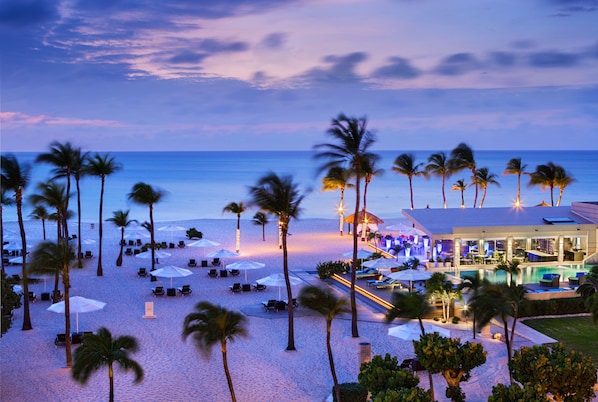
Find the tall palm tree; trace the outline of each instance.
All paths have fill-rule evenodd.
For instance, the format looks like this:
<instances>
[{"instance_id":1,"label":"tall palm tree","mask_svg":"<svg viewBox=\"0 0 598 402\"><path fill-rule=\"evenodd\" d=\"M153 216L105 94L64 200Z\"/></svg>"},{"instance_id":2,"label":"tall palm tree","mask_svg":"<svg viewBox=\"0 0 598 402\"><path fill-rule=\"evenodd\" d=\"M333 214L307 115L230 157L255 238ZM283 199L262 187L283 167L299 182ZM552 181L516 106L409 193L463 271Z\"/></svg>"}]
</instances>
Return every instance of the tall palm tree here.
<instances>
[{"instance_id":1,"label":"tall palm tree","mask_svg":"<svg viewBox=\"0 0 598 402\"><path fill-rule=\"evenodd\" d=\"M517 258L509 261L501 262L496 266L495 271L503 271L508 274L509 278L508 284L514 285L513 275L518 276L521 271L521 267L519 267L520 262Z\"/></svg>"},{"instance_id":2,"label":"tall palm tree","mask_svg":"<svg viewBox=\"0 0 598 402\"><path fill-rule=\"evenodd\" d=\"M367 190L369 185L374 177L383 175L385 169L379 169L376 167L377 159L372 160L364 159L363 170L364 180L363 203L363 217L364 221L362 225L362 241L364 241L366 236L367 228Z\"/></svg>"},{"instance_id":3,"label":"tall palm tree","mask_svg":"<svg viewBox=\"0 0 598 402\"><path fill-rule=\"evenodd\" d=\"M83 268L82 238L81 235L81 198L80 183L81 179L85 174L85 164L87 157L87 152L82 152L80 147L73 150L73 158L72 173L75 179L75 182L77 194L77 264L79 268Z\"/></svg>"},{"instance_id":4,"label":"tall palm tree","mask_svg":"<svg viewBox=\"0 0 598 402\"><path fill-rule=\"evenodd\" d=\"M473 207L475 208L477 205L478 193L478 186L474 180L476 173L476 163L473 151L466 143L461 143L451 151L449 162L448 161L451 172L455 173L467 169L471 170L471 176L472 182L475 186L475 194Z\"/></svg>"},{"instance_id":5,"label":"tall palm tree","mask_svg":"<svg viewBox=\"0 0 598 402\"><path fill-rule=\"evenodd\" d=\"M339 231L341 236L343 235L344 215L344 197L346 189L354 187L354 185L349 182L352 174L350 169L346 169L340 166L333 166L328 171L326 175L322 180L322 191L333 191L340 190L340 198L338 206L339 218Z\"/></svg>"},{"instance_id":6,"label":"tall palm tree","mask_svg":"<svg viewBox=\"0 0 598 402\"><path fill-rule=\"evenodd\" d=\"M101 180L101 187L99 209L99 219L98 224L99 232L99 238L97 276L103 276L102 257L103 227L103 202L105 186L105 178L110 175L113 174L123 167L115 161L114 157L110 157L108 154L102 155L96 153L96 154L87 158L85 170L84 171L89 175L99 177Z\"/></svg>"},{"instance_id":7,"label":"tall palm tree","mask_svg":"<svg viewBox=\"0 0 598 402\"><path fill-rule=\"evenodd\" d=\"M511 158L507 163L503 175L513 175L513 174L517 175L517 197L515 203L516 208L521 206L521 178L522 174L526 173L525 170L527 165L522 163L522 158Z\"/></svg>"},{"instance_id":8,"label":"tall palm tree","mask_svg":"<svg viewBox=\"0 0 598 402\"><path fill-rule=\"evenodd\" d=\"M331 327L333 319L339 315L350 312L350 302L344 297L337 297L333 291L327 288L326 289L315 286L306 286L301 289L299 297L299 303L303 306L319 313L326 319L326 343L330 367L337 401L341 401L340 390L336 373L335 368L331 344Z\"/></svg>"},{"instance_id":9,"label":"tall palm tree","mask_svg":"<svg viewBox=\"0 0 598 402\"><path fill-rule=\"evenodd\" d=\"M147 205L149 209L149 214L150 222L149 222L151 257L152 263L151 268L152 272L155 268L155 229L153 214L154 205L162 200L165 195L163 191L154 188L150 185L142 182L138 182L133 187L131 193L128 194L128 198L138 204L143 205Z\"/></svg>"},{"instance_id":10,"label":"tall palm tree","mask_svg":"<svg viewBox=\"0 0 598 402\"><path fill-rule=\"evenodd\" d=\"M426 176L426 171L422 170L425 164L421 163L415 163L415 156L410 153L405 153L398 156L395 160L393 165L392 170L407 177L409 181L410 197L411 209L414 209L413 190L412 183L413 177L420 176Z\"/></svg>"},{"instance_id":11,"label":"tall palm tree","mask_svg":"<svg viewBox=\"0 0 598 402\"><path fill-rule=\"evenodd\" d=\"M481 278L478 271L474 276L464 276L462 282L459 286L459 290L463 293L464 290L467 290L467 293L471 292L468 298L468 301L472 301L476 299L479 295L484 285L491 283L485 278ZM472 328L473 330L473 339L476 339L476 335L477 331L476 322L477 315L475 309L471 309L473 316Z\"/></svg>"},{"instance_id":12,"label":"tall palm tree","mask_svg":"<svg viewBox=\"0 0 598 402\"><path fill-rule=\"evenodd\" d=\"M4 206L14 205L15 201L13 198L8 195L9 188L4 187L4 179L1 180L0 187L0 193L1 197L0 204L0 238L4 239L3 224L3 210ZM2 259L1 272L2 277L4 277L5 271L4 259ZM4 241L0 242L0 251L1 255L4 255Z\"/></svg>"},{"instance_id":13,"label":"tall palm tree","mask_svg":"<svg viewBox=\"0 0 598 402\"><path fill-rule=\"evenodd\" d=\"M269 223L268 214L265 213L260 211L261 212L258 212L254 215L253 220L254 224L257 225L261 226L262 230L262 237L264 242L265 240L265 225Z\"/></svg>"},{"instance_id":14,"label":"tall palm tree","mask_svg":"<svg viewBox=\"0 0 598 402\"><path fill-rule=\"evenodd\" d=\"M482 208L486 197L487 189L488 185L493 184L500 187L500 183L496 180L498 175L489 172L488 168L483 167L477 170L474 180L475 184L480 186L483 190L483 195L479 207Z\"/></svg>"},{"instance_id":15,"label":"tall palm tree","mask_svg":"<svg viewBox=\"0 0 598 402\"><path fill-rule=\"evenodd\" d=\"M246 206L241 202L237 203L235 202L231 202L223 208L223 213L228 212L233 213L237 215L236 241L236 252L238 253L240 250L240 243L241 237L240 224L241 214L246 211Z\"/></svg>"},{"instance_id":16,"label":"tall palm tree","mask_svg":"<svg viewBox=\"0 0 598 402\"><path fill-rule=\"evenodd\" d=\"M287 239L290 221L297 218L301 212L300 206L304 196L300 192L296 183L294 183L291 176L279 176L272 172L259 179L256 186L250 187L249 191L252 198L252 203L256 205L261 209L270 213L278 217L279 226L281 235L283 258L283 272L285 280L287 295L287 300L293 300L292 291L289 277L288 254ZM288 339L287 350L295 350L294 335L294 312L293 303L288 303Z\"/></svg>"},{"instance_id":17,"label":"tall palm tree","mask_svg":"<svg viewBox=\"0 0 598 402\"><path fill-rule=\"evenodd\" d=\"M70 286L70 277L69 268L75 258L74 251L67 239L61 238L56 243L47 241L38 244L32 254L32 259L30 268L31 272L40 273L52 273L61 277L63 282L64 292L65 318L65 334L71 334L70 309L70 302L69 298ZM72 357L70 337L66 336L66 365L70 367L72 364Z\"/></svg>"},{"instance_id":18,"label":"tall palm tree","mask_svg":"<svg viewBox=\"0 0 598 402\"><path fill-rule=\"evenodd\" d=\"M543 191L547 188L550 190L551 206L555 206L554 199L554 188L557 184L557 171L560 167L556 165L552 162L549 162L546 164L537 165L535 170L529 174L530 180L528 184L528 188L535 185L540 186Z\"/></svg>"},{"instance_id":19,"label":"tall palm tree","mask_svg":"<svg viewBox=\"0 0 598 402\"><path fill-rule=\"evenodd\" d=\"M45 206L40 204L40 205L35 206L31 213L30 213L29 217L33 219L33 220L37 220L41 221L42 225L43 235L43 240L46 240L46 228L45 223L49 218L49 213Z\"/></svg>"},{"instance_id":20,"label":"tall palm tree","mask_svg":"<svg viewBox=\"0 0 598 402\"><path fill-rule=\"evenodd\" d=\"M91 375L103 366L108 366L109 388L109 401L114 402L114 371L113 367L116 362L125 372L131 370L135 373L135 378L134 383L139 383L143 380L144 374L143 370L138 362L130 358L129 354L138 351L139 347L137 339L131 336L121 336L114 338L109 330L105 327L101 327L96 334L85 335L84 342L76 349L74 357L74 364L72 368L71 374L74 379L82 384L86 384Z\"/></svg>"},{"instance_id":21,"label":"tall palm tree","mask_svg":"<svg viewBox=\"0 0 598 402\"><path fill-rule=\"evenodd\" d=\"M556 206L560 206L564 190L567 187L576 180L568 174L562 166L557 166L555 173L555 184L559 189L559 196L557 201Z\"/></svg>"},{"instance_id":22,"label":"tall palm tree","mask_svg":"<svg viewBox=\"0 0 598 402\"><path fill-rule=\"evenodd\" d=\"M360 118L348 117L341 113L337 118L333 119L327 133L337 143L324 143L315 145L314 149L324 149L315 154L314 158L328 160L320 168L320 172L328 170L333 167L343 167L352 171L355 182L355 190L356 194L353 227L357 229L361 195L360 186L363 175L363 167L365 162L378 160L379 156L369 151L376 140L376 135L367 129L367 121L366 117ZM350 295L352 315L352 337L359 337L357 318L356 294L355 290L358 243L358 232L353 230L353 253L351 273L351 284Z\"/></svg>"},{"instance_id":23,"label":"tall palm tree","mask_svg":"<svg viewBox=\"0 0 598 402\"><path fill-rule=\"evenodd\" d=\"M421 336L425 335L425 330L422 318L431 308L430 304L425 295L418 293L393 293L393 297L392 302L393 306L386 313L385 318L387 323L391 322L396 318L404 318L408 320L417 319L421 330ZM432 400L434 400L434 389L432 375L428 370L429 383Z\"/></svg>"},{"instance_id":24,"label":"tall palm tree","mask_svg":"<svg viewBox=\"0 0 598 402\"><path fill-rule=\"evenodd\" d=\"M122 210L113 211L113 217L106 219L107 222L111 222L121 230L121 235L119 256L117 257L116 266L122 266L123 253L124 241L124 233L126 227L133 223L137 223L138 221L134 219L129 219L129 210L124 211Z\"/></svg>"},{"instance_id":25,"label":"tall palm tree","mask_svg":"<svg viewBox=\"0 0 598 402\"><path fill-rule=\"evenodd\" d=\"M207 358L209 355L213 346L219 343L221 349L224 369L232 401L235 402L236 398L228 365L227 354L227 343L234 341L237 337L247 337L246 321L246 317L241 313L234 311L229 311L224 307L216 305L206 301L203 301L196 304L195 311L189 314L185 317L182 336L185 340L191 334L199 351Z\"/></svg>"},{"instance_id":26,"label":"tall palm tree","mask_svg":"<svg viewBox=\"0 0 598 402\"><path fill-rule=\"evenodd\" d=\"M16 208L21 240L22 260L22 268L23 290L25 295L28 295L28 282L26 258L27 254L27 243L22 210L23 200L23 193L29 182L30 174L30 166L26 164L21 165L17 159L13 154L1 155L1 187L8 190L9 189L13 191ZM30 313L29 298L25 296L24 300L23 321L22 330L28 330L32 329Z\"/></svg>"},{"instance_id":27,"label":"tall palm tree","mask_svg":"<svg viewBox=\"0 0 598 402\"><path fill-rule=\"evenodd\" d=\"M458 179L452 186L451 190L454 191L460 191L461 193L461 203L460 208L465 208L464 196L464 192L468 185L469 184L465 183L464 179Z\"/></svg>"},{"instance_id":28,"label":"tall palm tree","mask_svg":"<svg viewBox=\"0 0 598 402\"><path fill-rule=\"evenodd\" d=\"M447 155L443 152L437 152L439 153L434 153L428 157L428 162L425 168L426 174L436 176L441 178L441 188L443 200L443 208L447 208L446 196L445 191L445 187L446 179L452 174L449 167Z\"/></svg>"}]
</instances>

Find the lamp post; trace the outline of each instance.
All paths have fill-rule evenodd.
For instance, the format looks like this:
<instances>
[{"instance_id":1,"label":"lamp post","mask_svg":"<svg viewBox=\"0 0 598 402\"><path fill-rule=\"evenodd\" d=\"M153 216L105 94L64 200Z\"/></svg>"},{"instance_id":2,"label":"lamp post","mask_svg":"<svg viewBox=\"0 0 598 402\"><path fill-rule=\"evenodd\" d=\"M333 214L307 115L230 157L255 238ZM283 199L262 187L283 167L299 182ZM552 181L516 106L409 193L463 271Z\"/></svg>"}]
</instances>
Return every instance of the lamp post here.
<instances>
[{"instance_id":1,"label":"lamp post","mask_svg":"<svg viewBox=\"0 0 598 402\"><path fill-rule=\"evenodd\" d=\"M344 211L342 203L342 200L338 208L339 218L339 228L340 236L343 236L343 231L344 215Z\"/></svg>"}]
</instances>

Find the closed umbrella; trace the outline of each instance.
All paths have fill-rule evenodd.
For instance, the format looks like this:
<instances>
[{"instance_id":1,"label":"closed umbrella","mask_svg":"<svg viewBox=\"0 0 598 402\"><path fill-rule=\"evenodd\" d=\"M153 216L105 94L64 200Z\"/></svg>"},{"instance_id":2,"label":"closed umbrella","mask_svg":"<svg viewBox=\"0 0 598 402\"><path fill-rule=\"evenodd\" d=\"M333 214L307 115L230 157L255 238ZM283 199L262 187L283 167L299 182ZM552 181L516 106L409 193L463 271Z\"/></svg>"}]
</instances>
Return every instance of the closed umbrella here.
<instances>
[{"instance_id":1,"label":"closed umbrella","mask_svg":"<svg viewBox=\"0 0 598 402\"><path fill-rule=\"evenodd\" d=\"M265 264L263 263L252 261L240 261L226 265L227 270L228 269L232 269L243 270L245 271L245 281L247 284L247 271L249 270L260 269L265 267Z\"/></svg>"},{"instance_id":2,"label":"closed umbrella","mask_svg":"<svg viewBox=\"0 0 598 402\"><path fill-rule=\"evenodd\" d=\"M69 298L69 306L71 314L76 313L76 332L79 333L78 320L78 314L97 311L102 309L107 304L98 300L89 299L79 296L73 296ZM47 310L57 313L65 313L65 301L62 301L51 305Z\"/></svg>"},{"instance_id":3,"label":"closed umbrella","mask_svg":"<svg viewBox=\"0 0 598 402\"><path fill-rule=\"evenodd\" d=\"M281 298L281 288L286 285L284 274L280 273L277 274L273 274L269 276L259 279L256 282L259 284L269 286L277 286L279 289L279 301ZM301 279L295 276L289 275L289 278L291 286L299 285L302 281Z\"/></svg>"},{"instance_id":4,"label":"closed umbrella","mask_svg":"<svg viewBox=\"0 0 598 402\"><path fill-rule=\"evenodd\" d=\"M151 275L159 277L163 277L170 278L170 286L172 289L172 277L185 277L194 273L187 269L169 265L151 272Z\"/></svg>"},{"instance_id":5,"label":"closed umbrella","mask_svg":"<svg viewBox=\"0 0 598 402\"><path fill-rule=\"evenodd\" d=\"M389 328L388 335L396 337L405 340L411 341L415 340L419 341L421 334L421 328L418 321L410 321L408 323ZM428 333L438 332L441 336L446 337L450 337L451 335L450 330L425 322L423 324L425 332Z\"/></svg>"}]
</instances>

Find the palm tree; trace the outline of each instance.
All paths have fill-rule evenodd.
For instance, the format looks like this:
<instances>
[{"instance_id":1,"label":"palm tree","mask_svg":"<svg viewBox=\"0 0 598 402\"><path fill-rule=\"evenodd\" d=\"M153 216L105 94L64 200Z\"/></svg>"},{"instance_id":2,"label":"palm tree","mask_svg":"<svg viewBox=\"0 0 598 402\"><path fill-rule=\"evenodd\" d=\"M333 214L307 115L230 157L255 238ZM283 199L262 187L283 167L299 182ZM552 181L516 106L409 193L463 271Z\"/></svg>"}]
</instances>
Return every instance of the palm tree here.
<instances>
[{"instance_id":1,"label":"palm tree","mask_svg":"<svg viewBox=\"0 0 598 402\"><path fill-rule=\"evenodd\" d=\"M521 158L511 158L507 163L503 175L508 175L517 174L517 197L515 203L516 208L521 206L521 177L525 172L527 165L522 163Z\"/></svg>"},{"instance_id":2,"label":"palm tree","mask_svg":"<svg viewBox=\"0 0 598 402\"><path fill-rule=\"evenodd\" d=\"M376 140L376 136L367 129L367 118L350 118L341 113L338 117L332 120L331 125L327 132L337 143L324 143L313 146L317 149L325 149L315 155L315 159L327 159L326 163L320 167L320 172L328 170L333 167L343 167L352 171L355 182L355 190L356 194L353 227L357 229L361 197L360 186L363 175L363 167L365 162L378 160L379 156L369 151ZM357 318L357 309L355 288L358 245L358 232L353 230L353 253L351 273L351 284L350 295L352 315L352 337L359 337Z\"/></svg>"},{"instance_id":3,"label":"palm tree","mask_svg":"<svg viewBox=\"0 0 598 402\"><path fill-rule=\"evenodd\" d=\"M35 208L34 208L29 216L31 218L34 220L40 220L42 224L43 234L43 240L46 240L46 230L45 223L49 218L49 213L45 207L45 206L40 204L40 205L35 206Z\"/></svg>"},{"instance_id":4,"label":"palm tree","mask_svg":"<svg viewBox=\"0 0 598 402\"><path fill-rule=\"evenodd\" d=\"M478 271L474 276L464 276L462 282L459 286L459 290L463 293L463 290L467 290L472 292L468 299L469 301L476 300L484 286L490 282L485 278L481 278ZM476 339L477 328L476 327L476 321L477 315L475 309L472 309L473 317L472 330L473 328L473 339Z\"/></svg>"},{"instance_id":5,"label":"palm tree","mask_svg":"<svg viewBox=\"0 0 598 402\"><path fill-rule=\"evenodd\" d=\"M530 180L527 187L530 187L536 185L540 186L543 191L547 188L550 190L551 206L555 206L554 199L554 187L557 186L557 171L560 167L556 165L552 162L548 162L547 164L537 165L535 171L529 174Z\"/></svg>"},{"instance_id":6,"label":"palm tree","mask_svg":"<svg viewBox=\"0 0 598 402\"><path fill-rule=\"evenodd\" d=\"M452 186L451 190L454 191L460 191L461 193L461 203L460 207L465 209L464 196L464 192L468 185L469 184L465 183L464 179L458 179Z\"/></svg>"},{"instance_id":7,"label":"palm tree","mask_svg":"<svg viewBox=\"0 0 598 402\"><path fill-rule=\"evenodd\" d=\"M483 191L483 195L479 207L482 208L486 197L487 189L489 184L493 184L500 187L500 183L496 180L498 175L489 172L488 168L484 168L477 169L474 181L476 185L482 186Z\"/></svg>"},{"instance_id":8,"label":"palm tree","mask_svg":"<svg viewBox=\"0 0 598 402\"><path fill-rule=\"evenodd\" d=\"M40 243L32 253L32 258L30 270L36 273L51 273L62 277L64 292L65 318L65 334L71 334L69 290L70 292L70 279L69 268L75 258L74 251L67 239L61 238L56 243L47 241ZM66 336L66 366L72 366L72 357L70 337Z\"/></svg>"},{"instance_id":9,"label":"palm tree","mask_svg":"<svg viewBox=\"0 0 598 402\"><path fill-rule=\"evenodd\" d=\"M128 194L128 198L138 204L143 205L147 205L149 208L149 214L150 220L149 225L150 237L151 257L152 263L151 268L152 272L155 268L155 229L153 214L153 209L155 204L161 201L165 194L163 191L153 188L148 184L142 182L138 182L133 187L131 193Z\"/></svg>"},{"instance_id":10,"label":"palm tree","mask_svg":"<svg viewBox=\"0 0 598 402\"><path fill-rule=\"evenodd\" d=\"M3 210L4 206L14 205L15 201L12 197L9 197L7 193L9 189L3 186L5 185L4 180L0 184L0 193L1 197L0 204L0 238L4 239L3 224ZM5 273L4 259L2 259L1 272L3 278ZM4 241L2 241L0 245L0 253L4 254Z\"/></svg>"},{"instance_id":11,"label":"palm tree","mask_svg":"<svg viewBox=\"0 0 598 402\"><path fill-rule=\"evenodd\" d=\"M564 190L567 187L576 180L568 174L562 166L557 166L555 173L555 184L559 189L559 196L557 201L556 206L560 206Z\"/></svg>"},{"instance_id":12,"label":"palm tree","mask_svg":"<svg viewBox=\"0 0 598 402\"><path fill-rule=\"evenodd\" d=\"M454 173L467 169L469 169L471 172L472 183L475 184L475 194L473 207L475 208L477 205L478 193L478 186L474 179L476 175L476 164L473 151L469 146L464 143L460 143L458 146L451 151L449 162L450 171Z\"/></svg>"},{"instance_id":13,"label":"palm tree","mask_svg":"<svg viewBox=\"0 0 598 402\"><path fill-rule=\"evenodd\" d=\"M122 210L113 211L113 216L105 220L108 222L112 222L115 226L119 227L121 231L120 250L119 255L116 262L116 266L121 266L123 257L124 236L124 232L126 227L133 223L137 223L138 221L134 219L129 219L129 210L124 211Z\"/></svg>"},{"instance_id":14,"label":"palm tree","mask_svg":"<svg viewBox=\"0 0 598 402\"><path fill-rule=\"evenodd\" d=\"M232 342L238 337L247 337L246 322L246 317L242 314L238 312L228 310L224 307L216 305L206 301L203 301L196 304L195 311L189 314L185 318L182 336L185 339L192 334L198 349L205 357L209 357L212 347L219 342L221 349L224 369L232 401L236 401L232 380L228 366L227 355L227 342Z\"/></svg>"},{"instance_id":15,"label":"palm tree","mask_svg":"<svg viewBox=\"0 0 598 402\"><path fill-rule=\"evenodd\" d=\"M304 197L300 192L296 183L294 183L291 176L279 176L271 172L259 180L256 186L250 187L249 191L252 197L252 203L256 205L261 209L270 213L278 217L279 226L281 237L283 256L283 271L287 293L287 300L293 300L292 291L289 277L288 256L287 239L290 221L300 215L301 211L300 205ZM294 337L294 315L293 303L288 303L288 339L287 350L295 350Z\"/></svg>"},{"instance_id":16,"label":"palm tree","mask_svg":"<svg viewBox=\"0 0 598 402\"><path fill-rule=\"evenodd\" d=\"M385 318L387 323L391 322L396 318L404 318L408 320L417 319L419 323L421 331L421 336L425 335L425 330L422 318L431 308L430 304L425 295L418 293L393 293L393 297L392 302L393 306L386 313ZM434 390L432 374L428 371L430 390L433 401L434 399Z\"/></svg>"},{"instance_id":17,"label":"palm tree","mask_svg":"<svg viewBox=\"0 0 598 402\"><path fill-rule=\"evenodd\" d=\"M521 268L519 267L520 261L516 259L512 259L514 260L504 262L500 262L495 268L495 272L500 271L504 271L509 275L509 279L508 283L513 285L514 283L513 275L517 276L521 272Z\"/></svg>"},{"instance_id":18,"label":"palm tree","mask_svg":"<svg viewBox=\"0 0 598 402\"><path fill-rule=\"evenodd\" d=\"M333 319L338 315L350 312L350 302L344 297L337 297L333 291L329 289L324 289L317 286L307 286L301 289L299 297L299 303L303 306L319 313L326 319L326 343L330 367L337 401L341 401L340 390L336 373L335 368L331 344L331 327Z\"/></svg>"},{"instance_id":19,"label":"palm tree","mask_svg":"<svg viewBox=\"0 0 598 402\"><path fill-rule=\"evenodd\" d=\"M22 259L22 268L23 290L25 295L28 295L28 282L26 258L27 254L27 246L22 209L23 201L23 193L28 184L30 176L30 166L26 164L21 165L13 154L1 155L1 187L6 190L10 189L14 192L14 196L21 239ZM29 298L25 296L23 306L23 321L22 330L28 330L32 329L30 314Z\"/></svg>"},{"instance_id":20,"label":"palm tree","mask_svg":"<svg viewBox=\"0 0 598 402\"><path fill-rule=\"evenodd\" d=\"M370 183L372 179L376 176L380 176L384 173L384 169L377 169L376 166L377 159L371 160L365 158L363 166L364 183L363 202L363 217L364 219L362 232L362 241L364 241L366 236L367 228L367 190Z\"/></svg>"},{"instance_id":21,"label":"palm tree","mask_svg":"<svg viewBox=\"0 0 598 402\"><path fill-rule=\"evenodd\" d=\"M122 168L117 162L116 164L114 157L110 157L108 154L102 155L96 153L95 155L87 158L87 164L85 171L88 175L99 177L101 180L101 186L99 210L99 219L98 224L99 232L99 245L97 273L97 276L103 276L102 257L103 225L103 201L105 186L105 177L115 173Z\"/></svg>"},{"instance_id":22,"label":"palm tree","mask_svg":"<svg viewBox=\"0 0 598 402\"><path fill-rule=\"evenodd\" d=\"M439 153L434 153L428 157L428 162L425 168L426 174L441 177L441 186L443 201L443 208L447 208L446 196L445 191L445 184L446 180L451 174L449 167L447 155L443 152L437 152Z\"/></svg>"},{"instance_id":23,"label":"palm tree","mask_svg":"<svg viewBox=\"0 0 598 402\"><path fill-rule=\"evenodd\" d=\"M80 148L73 149L73 158L72 173L75 179L75 183L77 192L77 261L79 269L83 267L82 241L81 234L81 202L80 181L83 175L85 175L85 162L87 157L87 153L82 153Z\"/></svg>"},{"instance_id":24,"label":"palm tree","mask_svg":"<svg viewBox=\"0 0 598 402\"><path fill-rule=\"evenodd\" d=\"M116 362L125 372L131 370L135 373L135 378L134 383L139 383L143 380L144 374L143 370L139 363L130 358L129 354L138 351L139 347L136 338L129 336L121 336L114 338L109 330L105 327L101 327L96 334L85 335L84 342L76 349L74 357L74 364L72 368L71 374L74 379L82 384L86 384L91 375L96 371L103 366L108 366L109 388L109 401L114 402L114 371L113 367Z\"/></svg>"},{"instance_id":25,"label":"palm tree","mask_svg":"<svg viewBox=\"0 0 598 402\"><path fill-rule=\"evenodd\" d=\"M351 169L346 169L340 166L334 166L329 169L327 174L322 180L322 191L333 191L340 190L340 198L338 206L339 218L339 231L341 236L343 235L344 215L344 195L346 189L354 187L353 183L349 183L349 179L351 178Z\"/></svg>"},{"instance_id":26,"label":"palm tree","mask_svg":"<svg viewBox=\"0 0 598 402\"><path fill-rule=\"evenodd\" d=\"M398 156L395 160L393 165L392 170L400 174L407 176L409 182L410 196L411 208L413 211L414 207L413 192L412 183L413 177L418 176L426 176L426 171L422 169L424 165L423 163L415 163L415 158L413 154L405 153Z\"/></svg>"},{"instance_id":27,"label":"palm tree","mask_svg":"<svg viewBox=\"0 0 598 402\"><path fill-rule=\"evenodd\" d=\"M262 227L262 236L264 242L265 240L265 226L268 222L269 224L268 216L266 213L262 212L258 212L254 215L253 220L254 224Z\"/></svg>"},{"instance_id":28,"label":"palm tree","mask_svg":"<svg viewBox=\"0 0 598 402\"><path fill-rule=\"evenodd\" d=\"M223 208L223 213L228 212L233 213L237 215L236 241L236 252L238 253L240 250L240 242L241 238L240 223L241 215L246 209L245 205L241 202L237 203L236 202L232 202Z\"/></svg>"},{"instance_id":29,"label":"palm tree","mask_svg":"<svg viewBox=\"0 0 598 402\"><path fill-rule=\"evenodd\" d=\"M592 317L593 322L596 323L598 322L598 268L594 268L586 278L580 285L576 290L576 293L580 294L584 300L584 304L590 313Z\"/></svg>"}]
</instances>

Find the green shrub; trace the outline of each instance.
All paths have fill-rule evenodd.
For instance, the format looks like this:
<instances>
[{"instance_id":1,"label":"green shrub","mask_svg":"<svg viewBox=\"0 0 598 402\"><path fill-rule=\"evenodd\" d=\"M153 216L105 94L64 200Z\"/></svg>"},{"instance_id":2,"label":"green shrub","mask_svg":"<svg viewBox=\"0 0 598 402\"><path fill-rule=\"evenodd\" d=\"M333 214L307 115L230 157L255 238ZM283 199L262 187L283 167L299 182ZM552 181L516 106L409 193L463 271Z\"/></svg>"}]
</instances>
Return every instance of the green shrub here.
<instances>
[{"instance_id":1,"label":"green shrub","mask_svg":"<svg viewBox=\"0 0 598 402\"><path fill-rule=\"evenodd\" d=\"M353 382L351 383L340 383L339 385L341 400L343 402L366 402L368 397L368 390L358 383ZM333 401L337 402L335 390L333 386L332 389Z\"/></svg>"},{"instance_id":2,"label":"green shrub","mask_svg":"<svg viewBox=\"0 0 598 402\"><path fill-rule=\"evenodd\" d=\"M587 312L584 305L583 299L579 297L574 297L572 298L567 298L544 300L524 300L519 311L519 317L532 317L550 315L579 314Z\"/></svg>"},{"instance_id":3,"label":"green shrub","mask_svg":"<svg viewBox=\"0 0 598 402\"><path fill-rule=\"evenodd\" d=\"M458 324L460 322L460 318L455 316L456 317L452 317L452 323L454 324Z\"/></svg>"},{"instance_id":4,"label":"green shrub","mask_svg":"<svg viewBox=\"0 0 598 402\"><path fill-rule=\"evenodd\" d=\"M362 363L358 377L359 383L365 387L371 393L373 398L380 392L390 389L413 388L419 384L419 378L415 376L410 372L400 368L397 357L392 357L387 353L383 359L380 355L375 355L370 362Z\"/></svg>"},{"instance_id":5,"label":"green shrub","mask_svg":"<svg viewBox=\"0 0 598 402\"><path fill-rule=\"evenodd\" d=\"M186 234L189 239L191 239L196 238L201 239L203 236L202 232L195 230L197 229L193 227L186 231Z\"/></svg>"},{"instance_id":6,"label":"green shrub","mask_svg":"<svg viewBox=\"0 0 598 402\"><path fill-rule=\"evenodd\" d=\"M374 399L371 400L374 402L432 402L431 392L429 390L425 390L419 387L413 388L391 389L378 393Z\"/></svg>"},{"instance_id":7,"label":"green shrub","mask_svg":"<svg viewBox=\"0 0 598 402\"><path fill-rule=\"evenodd\" d=\"M350 270L350 265L346 262L339 260L333 261L319 263L316 267L320 279L327 279L336 274L344 274Z\"/></svg>"}]
</instances>

